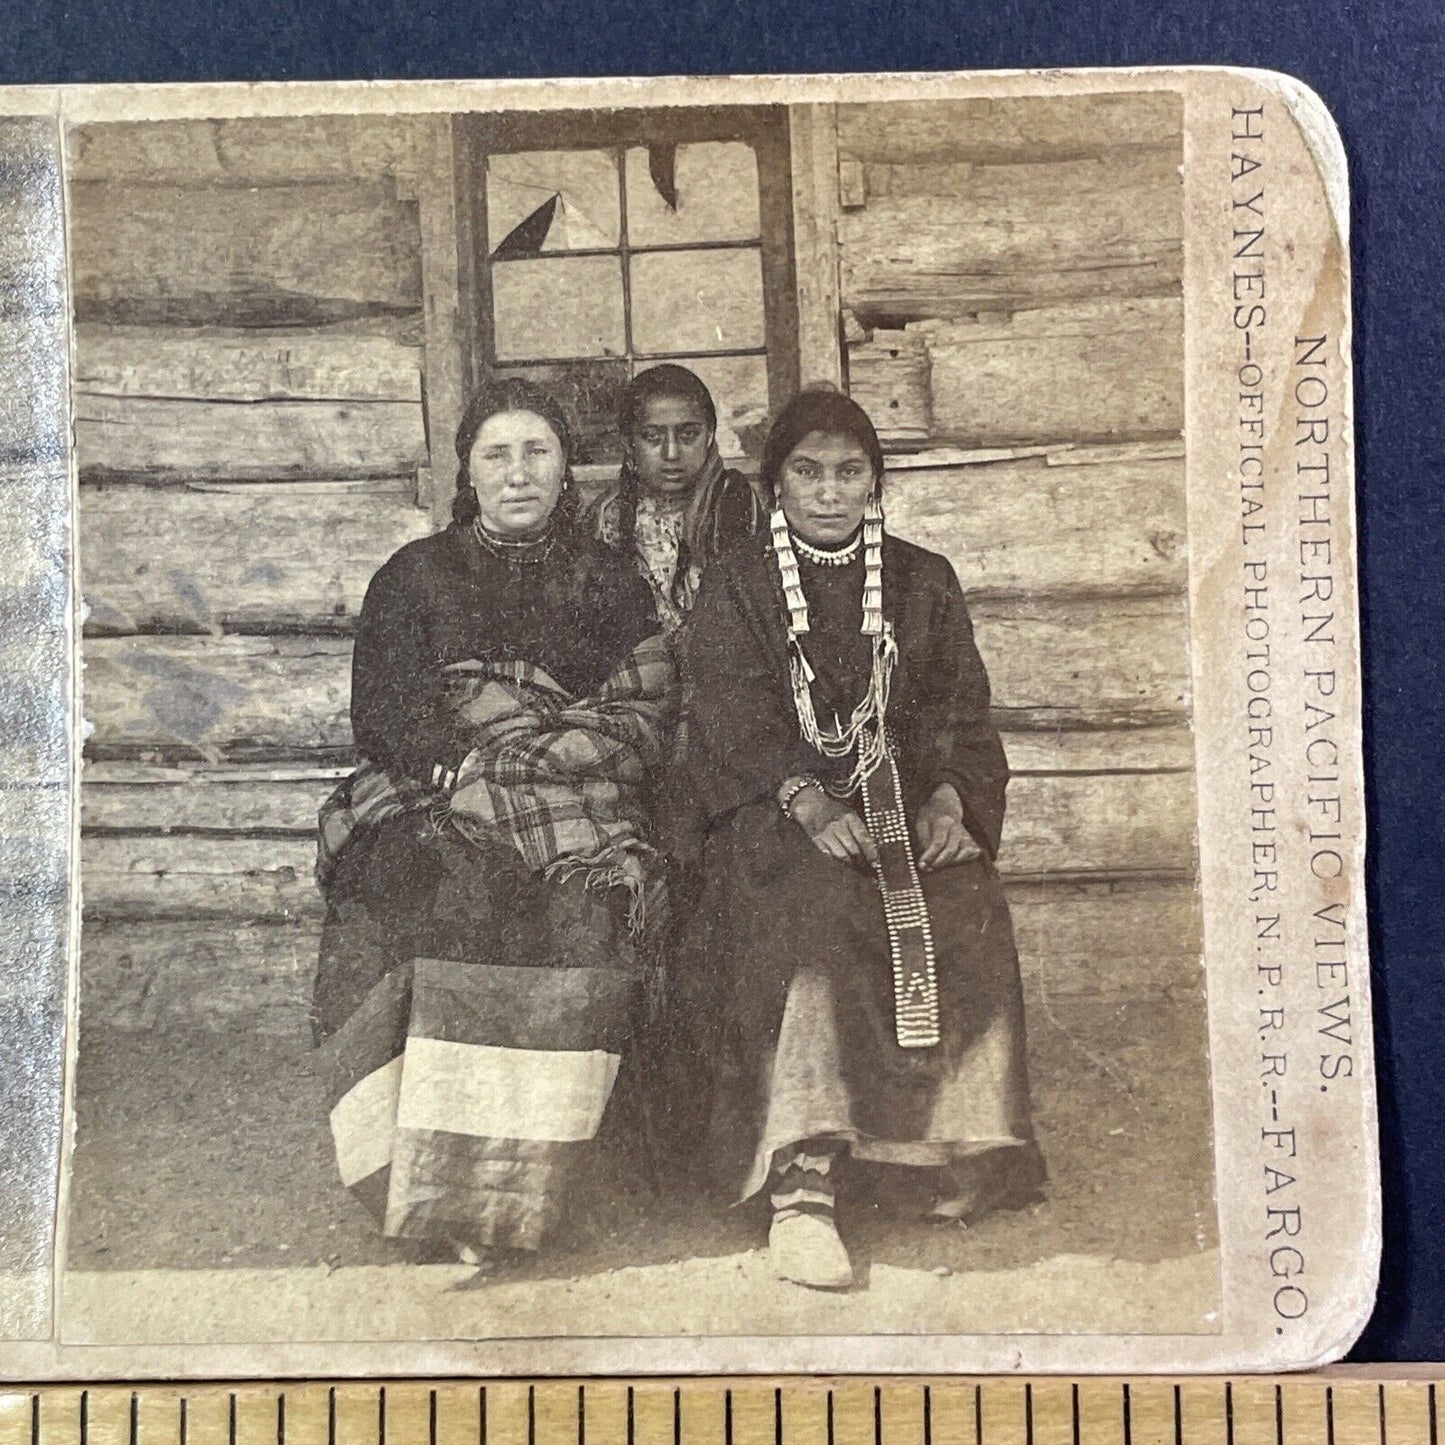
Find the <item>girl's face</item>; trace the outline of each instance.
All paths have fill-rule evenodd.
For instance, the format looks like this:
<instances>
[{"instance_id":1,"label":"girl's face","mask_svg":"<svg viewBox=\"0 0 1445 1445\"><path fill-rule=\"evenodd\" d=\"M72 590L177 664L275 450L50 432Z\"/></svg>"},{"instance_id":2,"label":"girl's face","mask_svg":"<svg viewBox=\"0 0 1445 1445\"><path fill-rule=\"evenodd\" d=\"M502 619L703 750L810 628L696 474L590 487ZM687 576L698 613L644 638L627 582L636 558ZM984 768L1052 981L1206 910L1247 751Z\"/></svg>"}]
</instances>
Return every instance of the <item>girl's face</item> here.
<instances>
[{"instance_id":1,"label":"girl's face","mask_svg":"<svg viewBox=\"0 0 1445 1445\"><path fill-rule=\"evenodd\" d=\"M686 496L691 492L705 464L713 435L698 404L691 398L664 396L653 396L646 402L633 434L625 440L627 449L642 492L658 498Z\"/></svg>"},{"instance_id":2,"label":"girl's face","mask_svg":"<svg viewBox=\"0 0 1445 1445\"><path fill-rule=\"evenodd\" d=\"M546 419L525 409L495 413L483 423L470 452L469 471L478 500L482 525L495 535L520 540L539 537L545 530L561 494L566 464L562 443Z\"/></svg>"},{"instance_id":3,"label":"girl's face","mask_svg":"<svg viewBox=\"0 0 1445 1445\"><path fill-rule=\"evenodd\" d=\"M832 549L846 543L861 526L865 508L876 482L870 457L859 442L848 435L815 432L805 435L784 460L779 475L779 500L792 531L809 544Z\"/></svg>"}]
</instances>

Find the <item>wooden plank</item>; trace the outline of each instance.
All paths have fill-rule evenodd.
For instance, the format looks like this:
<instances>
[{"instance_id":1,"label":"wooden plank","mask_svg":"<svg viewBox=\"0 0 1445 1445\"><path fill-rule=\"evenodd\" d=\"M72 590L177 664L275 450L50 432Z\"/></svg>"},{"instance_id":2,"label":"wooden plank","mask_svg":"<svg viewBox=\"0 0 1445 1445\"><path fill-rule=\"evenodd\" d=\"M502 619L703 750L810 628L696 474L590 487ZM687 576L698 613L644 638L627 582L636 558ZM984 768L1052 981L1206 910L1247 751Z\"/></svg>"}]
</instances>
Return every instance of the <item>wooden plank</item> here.
<instances>
[{"instance_id":1,"label":"wooden plank","mask_svg":"<svg viewBox=\"0 0 1445 1445\"><path fill-rule=\"evenodd\" d=\"M79 495L81 586L88 608L87 637L148 631L199 632L270 629L335 630L352 626L376 568L400 546L431 531L430 515L415 504L415 483L410 478L330 485L314 483L216 484L210 487L86 486ZM265 539L259 553L239 544L248 537Z\"/></svg>"},{"instance_id":2,"label":"wooden plank","mask_svg":"<svg viewBox=\"0 0 1445 1445\"><path fill-rule=\"evenodd\" d=\"M1044 726L1051 717L1067 728L1090 718L1095 726L1162 723L1183 719L1189 697L1187 604L1183 597L1165 596L1074 601L1004 599L980 602L973 610L978 645L990 675L995 712L1003 727Z\"/></svg>"},{"instance_id":3,"label":"wooden plank","mask_svg":"<svg viewBox=\"0 0 1445 1445\"><path fill-rule=\"evenodd\" d=\"M89 745L93 755L173 755L218 759L222 756L259 758L349 750L350 642L312 637L251 638L247 637L191 638L141 637L93 640L84 647L83 708L96 728Z\"/></svg>"},{"instance_id":4,"label":"wooden plank","mask_svg":"<svg viewBox=\"0 0 1445 1445\"><path fill-rule=\"evenodd\" d=\"M381 179L405 163L416 118L403 116L315 115L309 116L133 122L99 122L70 128L67 134L67 165L73 181L145 181L155 184L210 184L220 186L262 186Z\"/></svg>"},{"instance_id":5,"label":"wooden plank","mask_svg":"<svg viewBox=\"0 0 1445 1445\"><path fill-rule=\"evenodd\" d=\"M204 401L251 401L296 400L421 402L421 350L386 331L367 333L356 326L278 331L217 328L172 328L89 324L76 327L74 389L78 394Z\"/></svg>"},{"instance_id":6,"label":"wooden plank","mask_svg":"<svg viewBox=\"0 0 1445 1445\"><path fill-rule=\"evenodd\" d=\"M1054 466L1043 456L973 465L889 469L885 485L885 506L891 532L950 557L970 598L1026 591L1038 595L1074 596L1183 589L1187 583L1186 491L1183 459L1105 461L1092 465Z\"/></svg>"},{"instance_id":7,"label":"wooden plank","mask_svg":"<svg viewBox=\"0 0 1445 1445\"><path fill-rule=\"evenodd\" d=\"M1023 775L1011 783L1001 868L1008 873L1027 874L1184 870L1193 867L1194 791L1190 773L1152 773ZM82 795L82 827L89 832L220 833L232 830L277 840L313 837L318 810L344 769L157 769L125 764L92 764L86 770Z\"/></svg>"},{"instance_id":8,"label":"wooden plank","mask_svg":"<svg viewBox=\"0 0 1445 1445\"><path fill-rule=\"evenodd\" d=\"M246 1029L264 1036L306 1039L321 919L315 912L294 922L248 923L229 918L87 921L80 948L83 1022L146 1033L173 1028ZM1026 986L1033 997L1060 998L1197 994L1203 983L1198 905L1192 887L1185 883L1117 884L1010 885L1010 903Z\"/></svg>"},{"instance_id":9,"label":"wooden plank","mask_svg":"<svg viewBox=\"0 0 1445 1445\"><path fill-rule=\"evenodd\" d=\"M837 108L834 104L792 106L789 110L789 130L792 165L795 264L797 283L800 378L804 384L821 381L841 387L843 376L839 322L840 304L837 220L839 214Z\"/></svg>"},{"instance_id":10,"label":"wooden plank","mask_svg":"<svg viewBox=\"0 0 1445 1445\"><path fill-rule=\"evenodd\" d=\"M932 432L931 365L925 337L911 332L876 330L869 339L848 346L848 394L873 417L880 439L886 443L928 439Z\"/></svg>"},{"instance_id":11,"label":"wooden plank","mask_svg":"<svg viewBox=\"0 0 1445 1445\"><path fill-rule=\"evenodd\" d=\"M425 320L425 385L429 462L422 501L431 507L437 525L448 522L458 466L454 443L465 405L465 349L462 339L460 246L453 116L416 117L417 129L412 161L418 202Z\"/></svg>"},{"instance_id":12,"label":"wooden plank","mask_svg":"<svg viewBox=\"0 0 1445 1445\"><path fill-rule=\"evenodd\" d=\"M935 435L972 446L1025 442L1109 440L1177 435L1183 427L1183 311L1179 296L1063 303L1000 318L922 323L918 329L928 336Z\"/></svg>"},{"instance_id":13,"label":"wooden plank","mask_svg":"<svg viewBox=\"0 0 1445 1445\"><path fill-rule=\"evenodd\" d=\"M1182 277L1182 187L1180 151L1172 147L1121 158L1016 166L963 166L893 167L872 173L871 182L888 188L886 194L870 194L863 209L844 212L838 220L841 300L866 325L1031 308L1066 299L1177 294Z\"/></svg>"},{"instance_id":14,"label":"wooden plank","mask_svg":"<svg viewBox=\"0 0 1445 1445\"><path fill-rule=\"evenodd\" d=\"M838 150L841 156L867 162L965 162L999 164L1104 156L1126 147L1153 147L1182 136L1182 98L1178 93L1164 90L1069 95L1055 92L1044 95L845 104L837 107Z\"/></svg>"},{"instance_id":15,"label":"wooden plank","mask_svg":"<svg viewBox=\"0 0 1445 1445\"><path fill-rule=\"evenodd\" d=\"M95 728L86 750L92 758L292 759L317 753L339 754L350 748L349 701L350 644L343 639L319 637L198 637L140 636L89 639L84 648L84 712ZM986 601L974 609L979 646L991 675L996 716L1005 729L1146 726L1183 720L1188 698L1187 608L1181 596L1072 601Z\"/></svg>"},{"instance_id":16,"label":"wooden plank","mask_svg":"<svg viewBox=\"0 0 1445 1445\"><path fill-rule=\"evenodd\" d=\"M83 477L132 476L241 479L356 477L392 477L424 465L428 459L423 411L420 402L277 401L248 403L175 400L147 397L118 397L81 393L74 398L76 451Z\"/></svg>"},{"instance_id":17,"label":"wooden plank","mask_svg":"<svg viewBox=\"0 0 1445 1445\"><path fill-rule=\"evenodd\" d=\"M335 630L351 625L373 570L400 545L429 530L426 514L411 504L409 479L323 486L314 483L218 484L202 489L86 486L80 497L81 586L92 612L86 632L99 636L150 630L183 631L289 629ZM1062 597L1182 589L1187 581L1182 459L1057 467L1036 456L1019 461L890 471L887 492L888 525L899 535L949 555L972 599L1021 592ZM237 537L265 536L264 557L237 549Z\"/></svg>"},{"instance_id":18,"label":"wooden plank","mask_svg":"<svg viewBox=\"0 0 1445 1445\"><path fill-rule=\"evenodd\" d=\"M70 186L70 228L75 312L78 320L161 325L314 325L361 316L420 311L422 303L418 225L415 204L399 202L384 184L282 184L251 188L161 185L144 182L82 181Z\"/></svg>"}]
</instances>

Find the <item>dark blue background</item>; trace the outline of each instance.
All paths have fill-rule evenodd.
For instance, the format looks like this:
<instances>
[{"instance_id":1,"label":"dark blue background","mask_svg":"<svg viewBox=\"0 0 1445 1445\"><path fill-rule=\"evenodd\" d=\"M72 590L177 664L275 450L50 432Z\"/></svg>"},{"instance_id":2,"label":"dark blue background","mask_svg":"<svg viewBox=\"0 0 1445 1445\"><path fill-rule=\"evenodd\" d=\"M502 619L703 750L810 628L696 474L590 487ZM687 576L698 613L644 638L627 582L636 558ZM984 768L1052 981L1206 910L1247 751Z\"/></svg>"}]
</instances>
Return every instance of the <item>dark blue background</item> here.
<instances>
[{"instance_id":1,"label":"dark blue background","mask_svg":"<svg viewBox=\"0 0 1445 1445\"><path fill-rule=\"evenodd\" d=\"M0 80L6 83L210 79L319 79L784 72L1195 63L1252 65L1289 72L1315 87L1332 109L1345 136L1352 166L1359 482L1367 679L1366 714L1372 844L1370 883L1386 1184L1385 1249L1379 1308L1355 1355L1361 1359L1439 1359L1445 1355L1445 1248L1433 1249L1445 1223L1445 1055L1439 1044L1445 1000L1439 944L1445 932L1445 890L1441 884L1440 770L1445 592L1438 584L1445 471L1441 466L1442 297L1445 293L1441 152L1445 147L1445 7L1432 0L1398 6L1286 0L1131 0L1051 6L800 0L681 0L648 8L604 0L378 0L356 4L311 0L265 6L226 0L12 0L0 15Z\"/></svg>"}]
</instances>

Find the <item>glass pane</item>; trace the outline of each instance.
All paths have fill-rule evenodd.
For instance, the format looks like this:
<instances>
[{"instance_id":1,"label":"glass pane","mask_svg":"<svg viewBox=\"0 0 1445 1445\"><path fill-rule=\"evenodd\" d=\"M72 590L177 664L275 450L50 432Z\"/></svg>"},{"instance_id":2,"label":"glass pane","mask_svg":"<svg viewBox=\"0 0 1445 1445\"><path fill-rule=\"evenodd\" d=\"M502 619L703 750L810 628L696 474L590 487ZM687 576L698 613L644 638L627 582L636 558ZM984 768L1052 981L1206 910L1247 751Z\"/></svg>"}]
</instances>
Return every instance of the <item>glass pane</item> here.
<instances>
[{"instance_id":1,"label":"glass pane","mask_svg":"<svg viewBox=\"0 0 1445 1445\"><path fill-rule=\"evenodd\" d=\"M740 142L707 142L694 144L633 148L626 152L627 201L629 242L634 247L707 241L758 239L760 234L758 162L751 146Z\"/></svg>"},{"instance_id":2,"label":"glass pane","mask_svg":"<svg viewBox=\"0 0 1445 1445\"><path fill-rule=\"evenodd\" d=\"M556 364L496 369L497 376L523 376L546 390L561 403L573 428L573 460L575 464L616 463L621 459L617 427L618 400L627 381L626 361L575 361Z\"/></svg>"},{"instance_id":3,"label":"glass pane","mask_svg":"<svg viewBox=\"0 0 1445 1445\"><path fill-rule=\"evenodd\" d=\"M498 361L620 355L625 352L621 266L618 256L495 262L492 267L495 348Z\"/></svg>"},{"instance_id":4,"label":"glass pane","mask_svg":"<svg viewBox=\"0 0 1445 1445\"><path fill-rule=\"evenodd\" d=\"M619 243L619 181L616 155L601 151L559 151L491 155L487 161L487 253L508 256L524 256L584 249L615 248Z\"/></svg>"},{"instance_id":5,"label":"glass pane","mask_svg":"<svg viewBox=\"0 0 1445 1445\"><path fill-rule=\"evenodd\" d=\"M683 359L678 363L695 372L710 389L718 415L717 444L724 458L761 455L768 424L769 404L767 358L759 355L743 357L700 357Z\"/></svg>"},{"instance_id":6,"label":"glass pane","mask_svg":"<svg viewBox=\"0 0 1445 1445\"><path fill-rule=\"evenodd\" d=\"M765 341L761 253L750 250L712 250L636 255L632 259L633 342L638 353L684 353L761 347Z\"/></svg>"}]
</instances>

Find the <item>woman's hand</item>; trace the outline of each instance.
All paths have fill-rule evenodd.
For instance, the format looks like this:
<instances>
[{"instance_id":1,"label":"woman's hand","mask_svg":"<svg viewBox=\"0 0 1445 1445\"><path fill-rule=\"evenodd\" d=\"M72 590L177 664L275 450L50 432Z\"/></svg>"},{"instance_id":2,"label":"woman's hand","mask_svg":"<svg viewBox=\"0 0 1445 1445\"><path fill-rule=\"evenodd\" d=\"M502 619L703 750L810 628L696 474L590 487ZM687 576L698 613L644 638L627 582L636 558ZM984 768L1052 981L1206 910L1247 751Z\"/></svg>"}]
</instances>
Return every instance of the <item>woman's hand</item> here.
<instances>
[{"instance_id":1,"label":"woman's hand","mask_svg":"<svg viewBox=\"0 0 1445 1445\"><path fill-rule=\"evenodd\" d=\"M920 809L916 821L916 831L919 845L918 866L923 873L978 859L983 851L963 824L961 801L955 787L946 783L940 785Z\"/></svg>"},{"instance_id":2,"label":"woman's hand","mask_svg":"<svg viewBox=\"0 0 1445 1445\"><path fill-rule=\"evenodd\" d=\"M790 816L803 830L818 850L835 859L861 866L873 864L877 858L877 849L862 818L845 803L830 796L820 786L809 786L797 794L790 805Z\"/></svg>"}]
</instances>

